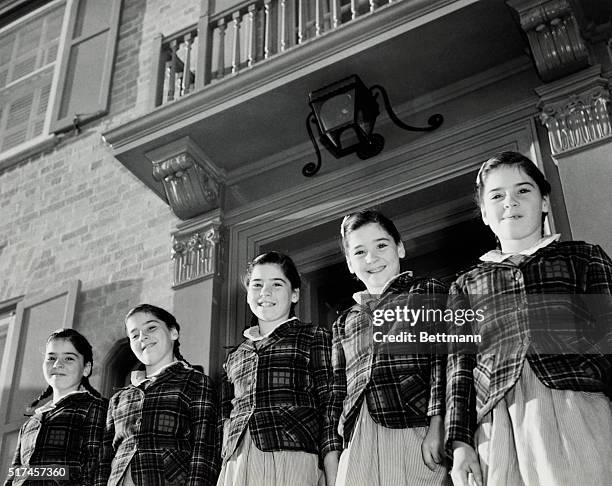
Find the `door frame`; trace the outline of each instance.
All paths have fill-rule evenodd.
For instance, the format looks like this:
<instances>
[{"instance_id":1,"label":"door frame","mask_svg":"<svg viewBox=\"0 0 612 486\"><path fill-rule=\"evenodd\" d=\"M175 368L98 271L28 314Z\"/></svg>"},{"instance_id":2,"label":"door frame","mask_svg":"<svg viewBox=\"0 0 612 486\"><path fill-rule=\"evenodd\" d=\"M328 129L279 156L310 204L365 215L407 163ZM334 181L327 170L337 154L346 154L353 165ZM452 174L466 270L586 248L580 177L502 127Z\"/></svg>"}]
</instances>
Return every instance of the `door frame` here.
<instances>
[{"instance_id":1,"label":"door frame","mask_svg":"<svg viewBox=\"0 0 612 486\"><path fill-rule=\"evenodd\" d=\"M227 278L224 291L225 311L225 342L221 345L230 346L238 342L247 319L247 312L239 282L248 262L258 254L262 246L270 247L276 241L316 227L321 224L340 219L348 212L380 204L395 198L471 173L475 176L480 166L491 154L504 150L518 151L528 156L543 170L542 158L536 123L537 110L532 98L455 126L435 132L361 163L320 176L316 185L306 182L302 185L245 206L226 215L225 222L228 231ZM339 245L326 242L319 246L306 248L291 256L302 273L310 272L336 262L341 256ZM411 231L415 230L414 217L418 223L416 230L423 233L433 231L440 225L448 224L449 219L473 217L474 206L471 202L469 207L459 203L455 208L441 207L436 211L425 211L412 217ZM302 292L304 299L310 298L307 286ZM300 309L306 311L305 320L309 318L307 307ZM399 220L398 229L402 230L403 223Z\"/></svg>"}]
</instances>

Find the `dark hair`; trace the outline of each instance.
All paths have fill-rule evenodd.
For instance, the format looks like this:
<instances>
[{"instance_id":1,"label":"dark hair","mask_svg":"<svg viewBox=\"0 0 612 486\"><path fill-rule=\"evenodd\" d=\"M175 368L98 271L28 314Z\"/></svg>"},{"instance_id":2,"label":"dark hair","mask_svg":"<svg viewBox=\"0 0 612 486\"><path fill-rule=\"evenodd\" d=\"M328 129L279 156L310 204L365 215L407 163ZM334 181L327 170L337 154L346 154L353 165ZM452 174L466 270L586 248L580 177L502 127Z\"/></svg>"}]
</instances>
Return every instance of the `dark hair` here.
<instances>
[{"instance_id":1,"label":"dark hair","mask_svg":"<svg viewBox=\"0 0 612 486\"><path fill-rule=\"evenodd\" d=\"M256 257L248 264L246 272L242 279L242 284L247 291L253 270L256 266L266 264L275 264L279 265L285 277L289 280L292 290L297 290L301 288L301 278L294 262L290 257L282 253L275 251L271 251L262 254ZM289 317L295 316L295 310L296 302L291 302ZM253 314L250 324L252 326L257 325L258 321Z\"/></svg>"},{"instance_id":2,"label":"dark hair","mask_svg":"<svg viewBox=\"0 0 612 486\"><path fill-rule=\"evenodd\" d=\"M548 196L551 191L551 186L539 168L527 157L518 152L510 151L504 151L493 156L483 163L478 173L476 181L475 198L478 207L482 207L483 201L483 194L484 188L488 174L500 166L505 167L515 167L521 170L535 182L542 196ZM544 233L544 224L547 213L543 211L542 216L542 236Z\"/></svg>"},{"instance_id":3,"label":"dark hair","mask_svg":"<svg viewBox=\"0 0 612 486\"><path fill-rule=\"evenodd\" d=\"M92 346L84 336L76 330L69 328L62 328L51 333L47 340L47 344L56 340L64 340L69 342L73 345L77 352L83 356L84 360L84 364L90 363L93 369L93 353ZM30 405L28 408L30 412L42 400L52 395L53 389L50 384ZM81 385L95 397L101 397L100 393L92 387L89 381L89 376L85 376L81 378Z\"/></svg>"},{"instance_id":4,"label":"dark hair","mask_svg":"<svg viewBox=\"0 0 612 486\"><path fill-rule=\"evenodd\" d=\"M127 314L123 323L127 325L127 320L132 316L138 313L147 313L152 315L157 319L165 323L169 330L174 329L180 334L180 326L175 317L171 313L160 307L144 303L146 304L140 304L132 308ZM176 359L189 364L180 352L180 345L178 337L174 342L173 352Z\"/></svg>"},{"instance_id":5,"label":"dark hair","mask_svg":"<svg viewBox=\"0 0 612 486\"><path fill-rule=\"evenodd\" d=\"M346 253L347 245L347 238L350 233L368 224L374 223L380 225L393 239L397 246L401 243L401 236L394 223L380 212L372 209L366 209L346 215L341 224L341 244L343 252Z\"/></svg>"},{"instance_id":6,"label":"dark hair","mask_svg":"<svg viewBox=\"0 0 612 486\"><path fill-rule=\"evenodd\" d=\"M301 278L294 262L289 256L276 251L271 251L262 254L256 257L248 264L246 272L241 282L247 290L254 266L268 264L276 264L280 266L283 273L290 283L293 291L301 288Z\"/></svg>"},{"instance_id":7,"label":"dark hair","mask_svg":"<svg viewBox=\"0 0 612 486\"><path fill-rule=\"evenodd\" d=\"M499 166L512 167L516 167L523 170L527 175L533 179L543 196L549 195L551 191L551 186L541 171L530 159L518 152L505 151L495 155L482 164L477 176L476 185L476 192L475 196L478 205L481 206L482 202L482 194L487 177L490 172Z\"/></svg>"}]
</instances>

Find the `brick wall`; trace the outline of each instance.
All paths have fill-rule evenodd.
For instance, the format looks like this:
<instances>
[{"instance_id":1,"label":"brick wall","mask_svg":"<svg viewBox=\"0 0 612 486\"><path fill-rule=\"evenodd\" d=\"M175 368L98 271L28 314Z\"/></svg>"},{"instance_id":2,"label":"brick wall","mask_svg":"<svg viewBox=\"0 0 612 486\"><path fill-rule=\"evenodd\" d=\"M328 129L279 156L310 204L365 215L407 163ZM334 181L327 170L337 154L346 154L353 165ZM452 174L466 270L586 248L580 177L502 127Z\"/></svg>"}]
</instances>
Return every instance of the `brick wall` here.
<instances>
[{"instance_id":1,"label":"brick wall","mask_svg":"<svg viewBox=\"0 0 612 486\"><path fill-rule=\"evenodd\" d=\"M152 38L156 33L169 34L198 21L199 2L191 0L124 0L112 84L109 117L87 126L80 135L69 134L50 152L38 155L0 174L0 303L14 297L47 291L74 279L82 280L74 326L88 337L94 346L94 385L99 385L102 361L116 341L124 337L123 318L130 307L142 302L150 302L172 310L172 268L170 258L170 232L178 221L164 202L150 191L115 159L101 137L102 131L146 113Z\"/></svg>"}]
</instances>

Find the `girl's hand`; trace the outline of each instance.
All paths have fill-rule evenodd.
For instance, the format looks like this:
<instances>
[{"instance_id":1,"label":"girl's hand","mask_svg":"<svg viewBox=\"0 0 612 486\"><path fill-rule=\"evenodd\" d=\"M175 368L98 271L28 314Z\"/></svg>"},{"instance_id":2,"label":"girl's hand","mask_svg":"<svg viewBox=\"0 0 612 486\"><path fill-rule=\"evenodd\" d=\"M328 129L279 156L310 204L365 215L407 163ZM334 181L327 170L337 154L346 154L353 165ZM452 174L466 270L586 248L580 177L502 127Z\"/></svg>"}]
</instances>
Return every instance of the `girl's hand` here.
<instances>
[{"instance_id":1,"label":"girl's hand","mask_svg":"<svg viewBox=\"0 0 612 486\"><path fill-rule=\"evenodd\" d=\"M333 486L335 485L338 468L339 459L339 455L338 451L331 451L326 454L324 458L324 462L325 478L326 486Z\"/></svg>"},{"instance_id":2,"label":"girl's hand","mask_svg":"<svg viewBox=\"0 0 612 486\"><path fill-rule=\"evenodd\" d=\"M476 452L469 444L455 440L453 443L453 467L451 472L451 476L454 486L483 486L483 481L482 474Z\"/></svg>"},{"instance_id":3,"label":"girl's hand","mask_svg":"<svg viewBox=\"0 0 612 486\"><path fill-rule=\"evenodd\" d=\"M442 464L444 456L443 450L444 444L444 426L442 417L438 415L431 417L429 427L421 446L422 457L425 464L431 471L436 471Z\"/></svg>"}]
</instances>

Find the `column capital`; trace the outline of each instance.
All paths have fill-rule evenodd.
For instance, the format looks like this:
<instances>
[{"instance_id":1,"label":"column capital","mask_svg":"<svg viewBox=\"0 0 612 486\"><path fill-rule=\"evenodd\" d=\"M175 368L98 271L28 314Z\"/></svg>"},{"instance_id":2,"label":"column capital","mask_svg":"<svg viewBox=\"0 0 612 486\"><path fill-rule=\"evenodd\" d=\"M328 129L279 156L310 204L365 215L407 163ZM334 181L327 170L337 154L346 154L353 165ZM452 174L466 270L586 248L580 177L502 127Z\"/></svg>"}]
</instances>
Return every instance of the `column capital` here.
<instances>
[{"instance_id":1,"label":"column capital","mask_svg":"<svg viewBox=\"0 0 612 486\"><path fill-rule=\"evenodd\" d=\"M507 4L519 14L520 23L527 36L538 73L544 82L552 81L587 67L589 63L589 56L586 44L580 31L574 7L569 0L507 0Z\"/></svg>"},{"instance_id":2,"label":"column capital","mask_svg":"<svg viewBox=\"0 0 612 486\"><path fill-rule=\"evenodd\" d=\"M145 153L146 157L151 161L153 177L163 184L168 202L174 212L180 219L185 220L221 207L223 192L224 173L211 162L199 146L188 137L184 137Z\"/></svg>"},{"instance_id":3,"label":"column capital","mask_svg":"<svg viewBox=\"0 0 612 486\"><path fill-rule=\"evenodd\" d=\"M172 234L172 258L174 266L174 274L173 289L205 279L221 275L221 255L223 227L221 220L220 211L217 210L187 222L179 224Z\"/></svg>"},{"instance_id":4,"label":"column capital","mask_svg":"<svg viewBox=\"0 0 612 486\"><path fill-rule=\"evenodd\" d=\"M610 82L601 76L601 67L596 65L555 82L536 88L536 93L541 97L537 107L541 110L540 118L541 122L547 129L553 155L557 156L569 153L612 138L612 129L609 105L610 99Z\"/></svg>"}]
</instances>

